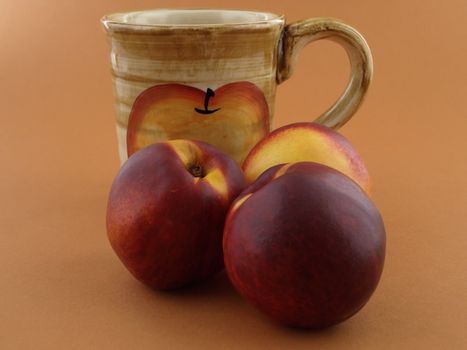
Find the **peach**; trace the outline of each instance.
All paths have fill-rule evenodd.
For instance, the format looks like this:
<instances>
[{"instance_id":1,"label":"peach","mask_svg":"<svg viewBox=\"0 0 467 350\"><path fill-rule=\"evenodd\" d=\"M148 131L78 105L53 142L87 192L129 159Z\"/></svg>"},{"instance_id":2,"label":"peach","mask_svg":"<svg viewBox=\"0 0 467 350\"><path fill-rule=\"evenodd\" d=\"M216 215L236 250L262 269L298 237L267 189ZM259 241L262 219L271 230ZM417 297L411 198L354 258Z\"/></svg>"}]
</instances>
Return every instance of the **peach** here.
<instances>
[{"instance_id":1,"label":"peach","mask_svg":"<svg viewBox=\"0 0 467 350\"><path fill-rule=\"evenodd\" d=\"M242 166L249 184L259 177L267 169L277 164L307 161L315 162L329 166L345 174L355 181L368 193L370 192L370 180L368 172L361 158L348 140L337 132L327 127L314 123L305 122L287 125L273 131L257 144L249 153Z\"/></svg>"},{"instance_id":2,"label":"peach","mask_svg":"<svg viewBox=\"0 0 467 350\"><path fill-rule=\"evenodd\" d=\"M129 271L139 280L149 286L158 289L172 289L205 279L223 269L222 235L225 217L231 203L243 188L245 181L240 168L234 160L214 147L202 142L182 140L175 140L153 144L133 154L124 164L113 182L108 201L107 216L107 230L110 243L120 259Z\"/></svg>"},{"instance_id":3,"label":"peach","mask_svg":"<svg viewBox=\"0 0 467 350\"><path fill-rule=\"evenodd\" d=\"M258 180L244 190L230 208L225 225L223 242L225 265L228 276L239 293L259 309L277 321L292 326L311 328L327 327L343 321L358 312L367 302L378 284L383 269L385 254L385 229L379 211L360 187L348 177L334 169L317 163L304 162L275 166L263 173Z\"/></svg>"}]
</instances>

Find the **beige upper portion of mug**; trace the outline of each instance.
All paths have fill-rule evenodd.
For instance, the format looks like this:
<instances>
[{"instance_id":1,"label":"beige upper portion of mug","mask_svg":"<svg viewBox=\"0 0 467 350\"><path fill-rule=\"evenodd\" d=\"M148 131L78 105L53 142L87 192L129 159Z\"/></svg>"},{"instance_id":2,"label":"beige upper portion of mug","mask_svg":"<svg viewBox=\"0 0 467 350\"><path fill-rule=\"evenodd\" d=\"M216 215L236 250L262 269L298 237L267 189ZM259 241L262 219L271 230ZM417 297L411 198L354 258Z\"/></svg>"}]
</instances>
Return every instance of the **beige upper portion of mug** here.
<instances>
[{"instance_id":1,"label":"beige upper portion of mug","mask_svg":"<svg viewBox=\"0 0 467 350\"><path fill-rule=\"evenodd\" d=\"M102 18L102 22L107 31L120 30L147 30L169 28L188 28L230 27L265 26L281 24L285 21L283 15L279 15L271 13L239 10L199 9L159 9L155 10L150 10L110 14Z\"/></svg>"}]
</instances>

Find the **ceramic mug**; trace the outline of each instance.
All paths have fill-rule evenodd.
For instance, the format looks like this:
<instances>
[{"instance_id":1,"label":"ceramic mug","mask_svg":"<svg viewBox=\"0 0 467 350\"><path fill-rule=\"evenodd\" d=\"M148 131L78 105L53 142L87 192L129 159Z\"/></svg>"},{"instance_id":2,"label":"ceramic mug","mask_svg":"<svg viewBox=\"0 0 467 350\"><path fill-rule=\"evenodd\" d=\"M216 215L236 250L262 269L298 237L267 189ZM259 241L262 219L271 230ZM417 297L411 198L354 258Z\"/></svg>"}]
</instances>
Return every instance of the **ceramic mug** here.
<instances>
[{"instance_id":1,"label":"ceramic mug","mask_svg":"<svg viewBox=\"0 0 467 350\"><path fill-rule=\"evenodd\" d=\"M111 70L116 101L117 119L117 134L120 158L122 162L135 151L152 143L169 139L195 139L205 141L222 149L240 163L252 147L269 132L272 124L276 86L291 76L294 64L302 48L311 42L324 38L338 42L346 49L351 65L351 76L347 87L342 96L324 113L315 121L332 128L338 128L350 119L361 103L372 77L372 59L370 50L364 39L356 30L336 19L326 18L309 19L286 25L283 16L265 12L240 11L236 10L166 9L113 14L103 17L102 24L107 33L111 51Z\"/></svg>"}]
</instances>

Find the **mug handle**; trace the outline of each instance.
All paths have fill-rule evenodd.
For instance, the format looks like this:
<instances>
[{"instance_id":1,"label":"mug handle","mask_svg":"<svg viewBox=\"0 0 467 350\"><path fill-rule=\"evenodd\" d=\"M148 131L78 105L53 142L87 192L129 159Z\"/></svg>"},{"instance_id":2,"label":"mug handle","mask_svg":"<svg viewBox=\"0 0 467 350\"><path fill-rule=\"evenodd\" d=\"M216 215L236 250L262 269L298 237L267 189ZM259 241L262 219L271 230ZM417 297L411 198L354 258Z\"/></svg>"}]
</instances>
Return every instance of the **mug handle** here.
<instances>
[{"instance_id":1,"label":"mug handle","mask_svg":"<svg viewBox=\"0 0 467 350\"><path fill-rule=\"evenodd\" d=\"M282 34L282 42L279 49L278 67L276 79L277 83L283 82L292 75L294 65L300 52L307 44L320 39L328 39L336 42L345 48L351 64L350 80L342 96L325 112L314 122L336 129L347 123L359 107L363 100L367 91L373 75L373 65L371 51L362 35L353 28L336 19L328 18L313 18L286 25Z\"/></svg>"}]
</instances>

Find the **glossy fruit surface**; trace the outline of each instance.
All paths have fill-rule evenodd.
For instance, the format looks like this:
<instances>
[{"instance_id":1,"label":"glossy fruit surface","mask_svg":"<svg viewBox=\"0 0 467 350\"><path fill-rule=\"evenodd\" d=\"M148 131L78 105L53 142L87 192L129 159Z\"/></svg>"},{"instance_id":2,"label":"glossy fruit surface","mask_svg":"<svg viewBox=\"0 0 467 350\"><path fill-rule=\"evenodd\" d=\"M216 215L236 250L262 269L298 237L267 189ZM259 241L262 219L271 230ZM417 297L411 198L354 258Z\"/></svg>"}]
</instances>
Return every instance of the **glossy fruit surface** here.
<instances>
[{"instance_id":1,"label":"glossy fruit surface","mask_svg":"<svg viewBox=\"0 0 467 350\"><path fill-rule=\"evenodd\" d=\"M254 305L274 319L291 326L317 328L333 325L350 317L366 304L376 287L382 272L385 254L385 232L383 222L377 209L362 189L352 180L338 171L317 163L306 162L276 166L268 170L254 183L245 189L231 207L224 232L224 256L227 273L237 290Z\"/></svg>"},{"instance_id":2,"label":"glossy fruit surface","mask_svg":"<svg viewBox=\"0 0 467 350\"><path fill-rule=\"evenodd\" d=\"M137 279L154 288L161 289L172 289L197 281L205 279L223 268L222 236L225 217L230 204L244 187L244 180L242 172L236 162L222 152L203 142L176 140L151 145L133 154L122 167L115 179L109 196L107 214L107 230L110 243L122 262Z\"/></svg>"}]
</instances>

